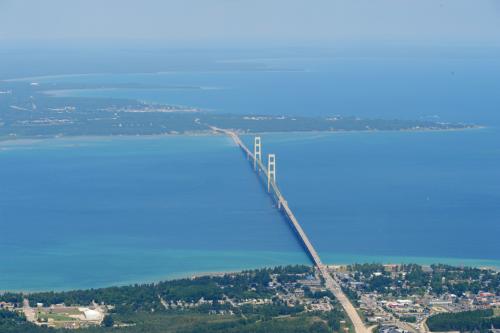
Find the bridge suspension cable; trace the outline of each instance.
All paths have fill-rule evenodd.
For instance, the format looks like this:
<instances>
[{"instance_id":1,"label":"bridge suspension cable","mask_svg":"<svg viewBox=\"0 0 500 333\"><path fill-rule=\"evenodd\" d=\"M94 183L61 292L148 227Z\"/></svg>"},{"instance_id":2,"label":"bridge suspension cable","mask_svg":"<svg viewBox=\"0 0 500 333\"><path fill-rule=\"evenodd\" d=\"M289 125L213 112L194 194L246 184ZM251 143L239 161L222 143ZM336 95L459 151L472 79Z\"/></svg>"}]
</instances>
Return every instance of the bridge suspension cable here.
<instances>
[{"instance_id":1,"label":"bridge suspension cable","mask_svg":"<svg viewBox=\"0 0 500 333\"><path fill-rule=\"evenodd\" d=\"M212 131L220 132L225 134L232 138L235 143L243 150L243 152L253 160L254 169L260 174L260 170L268 170L264 174L267 181L268 192L274 195L278 204L278 207L288 219L297 236L303 245L306 252L309 256L323 278L327 289L332 292L342 306L349 317L354 327L356 333L371 333L364 324L357 311L342 290L338 281L334 279L328 270L327 266L323 264L318 254L290 208L287 202L276 184L276 158L275 154L268 154L267 169L262 162L262 142L259 136L254 138L254 153L251 152L236 133L232 131L211 126Z\"/></svg>"}]
</instances>

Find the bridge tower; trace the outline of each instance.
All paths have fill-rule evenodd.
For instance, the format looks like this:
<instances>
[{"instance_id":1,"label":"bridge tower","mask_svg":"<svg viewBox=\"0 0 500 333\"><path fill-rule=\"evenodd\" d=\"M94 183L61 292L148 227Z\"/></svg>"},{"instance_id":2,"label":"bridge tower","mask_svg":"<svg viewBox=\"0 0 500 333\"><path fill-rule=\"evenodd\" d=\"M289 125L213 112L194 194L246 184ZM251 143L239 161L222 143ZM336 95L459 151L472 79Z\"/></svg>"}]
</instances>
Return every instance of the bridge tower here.
<instances>
[{"instance_id":1,"label":"bridge tower","mask_svg":"<svg viewBox=\"0 0 500 333\"><path fill-rule=\"evenodd\" d=\"M262 162L262 151L261 138L260 136L256 136L254 139L254 170L257 170L257 160L259 160L259 162Z\"/></svg>"},{"instance_id":2,"label":"bridge tower","mask_svg":"<svg viewBox=\"0 0 500 333\"><path fill-rule=\"evenodd\" d=\"M271 184L271 182L274 183L276 182L276 161L275 154L269 154L268 157L268 173L267 171L268 177L268 192L270 192Z\"/></svg>"}]
</instances>

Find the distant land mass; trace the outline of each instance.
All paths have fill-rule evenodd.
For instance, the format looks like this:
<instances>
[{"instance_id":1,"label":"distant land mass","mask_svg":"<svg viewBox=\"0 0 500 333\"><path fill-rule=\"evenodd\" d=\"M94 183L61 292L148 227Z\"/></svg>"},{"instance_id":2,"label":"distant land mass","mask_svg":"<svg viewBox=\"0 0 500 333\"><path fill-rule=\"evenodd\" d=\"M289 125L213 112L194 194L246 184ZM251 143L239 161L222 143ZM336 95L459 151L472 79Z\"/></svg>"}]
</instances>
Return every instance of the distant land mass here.
<instances>
[{"instance_id":1,"label":"distant land mass","mask_svg":"<svg viewBox=\"0 0 500 333\"><path fill-rule=\"evenodd\" d=\"M97 88L109 89L125 87L108 86L80 85L69 83L42 83L18 81L5 81L0 83L0 139L35 138L66 136L148 135L183 134L208 134L212 132L209 126L231 129L240 133L285 132L295 132L318 131L329 132L352 131L413 131L436 130L460 130L479 127L471 124L451 123L421 120L381 119L365 119L349 116L310 117L286 115L286 109L283 116L275 116L252 114L247 115L225 114L210 112L191 107L157 104L128 99L84 97L70 97L58 96L57 91ZM140 86L145 89L158 87ZM176 87L159 87L165 89Z\"/></svg>"}]
</instances>

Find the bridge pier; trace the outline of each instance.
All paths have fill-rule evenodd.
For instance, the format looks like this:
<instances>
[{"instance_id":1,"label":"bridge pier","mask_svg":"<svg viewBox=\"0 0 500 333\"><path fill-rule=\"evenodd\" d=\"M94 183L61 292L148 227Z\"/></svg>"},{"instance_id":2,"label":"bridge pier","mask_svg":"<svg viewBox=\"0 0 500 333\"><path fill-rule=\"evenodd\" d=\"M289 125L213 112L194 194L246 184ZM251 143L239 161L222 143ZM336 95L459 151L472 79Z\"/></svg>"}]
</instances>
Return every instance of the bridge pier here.
<instances>
[{"instance_id":1,"label":"bridge pier","mask_svg":"<svg viewBox=\"0 0 500 333\"><path fill-rule=\"evenodd\" d=\"M285 205L287 205L287 201L282 198L284 197L278 197L278 209L284 208L282 207Z\"/></svg>"},{"instance_id":2,"label":"bridge pier","mask_svg":"<svg viewBox=\"0 0 500 333\"><path fill-rule=\"evenodd\" d=\"M267 172L268 188L268 192L270 192L271 188L271 183L275 184L276 182L276 161L275 154L269 154L268 157L268 165L267 163L268 168ZM279 198L278 196L278 200L279 202Z\"/></svg>"},{"instance_id":3,"label":"bridge pier","mask_svg":"<svg viewBox=\"0 0 500 333\"><path fill-rule=\"evenodd\" d=\"M330 274L326 266L322 263L318 254L296 218L282 195L280 190L276 184L276 165L275 154L268 154L268 162L266 175L268 183L268 192L271 193L271 188L278 201L278 208L282 209L282 213L287 217L290 225L298 237L307 253L325 281L326 288L331 291L342 306L353 325L356 333L370 333L369 329L367 329L358 313L347 297L343 292L339 284ZM253 154L241 140L235 132L211 126L212 130L224 133L231 137L238 146L249 156L253 158L254 168L260 176L260 171L267 168L262 162L261 152L262 154L261 137L255 137Z\"/></svg>"},{"instance_id":4,"label":"bridge pier","mask_svg":"<svg viewBox=\"0 0 500 333\"><path fill-rule=\"evenodd\" d=\"M254 139L254 170L258 170L259 170L260 173L260 166L259 167L259 169L257 169L258 165L262 164L261 163L262 161L262 151L261 138L260 136L256 136ZM258 160L259 162L259 163L257 162Z\"/></svg>"}]
</instances>

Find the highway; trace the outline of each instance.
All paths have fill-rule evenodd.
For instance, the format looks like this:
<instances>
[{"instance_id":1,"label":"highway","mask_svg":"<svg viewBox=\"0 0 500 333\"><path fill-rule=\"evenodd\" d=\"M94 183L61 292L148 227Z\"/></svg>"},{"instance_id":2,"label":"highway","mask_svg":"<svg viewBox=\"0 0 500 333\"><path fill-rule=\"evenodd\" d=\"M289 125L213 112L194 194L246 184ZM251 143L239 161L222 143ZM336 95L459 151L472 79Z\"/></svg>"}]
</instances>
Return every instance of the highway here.
<instances>
[{"instance_id":1,"label":"highway","mask_svg":"<svg viewBox=\"0 0 500 333\"><path fill-rule=\"evenodd\" d=\"M364 324L357 311L342 290L338 282L332 276L325 265L321 261L320 257L306 234L290 208L287 202L275 182L271 179L270 185L278 203L278 207L281 208L293 227L293 229L304 246L306 252L318 270L325 281L325 285L328 290L332 292L342 306L352 323L356 333L366 333L370 332ZM255 156L242 141L238 135L232 131L211 126L212 130L225 134L232 138L235 143L242 149L244 153L253 163ZM267 172L267 168L261 161L257 159L257 171L262 170L267 182L269 179Z\"/></svg>"}]
</instances>

